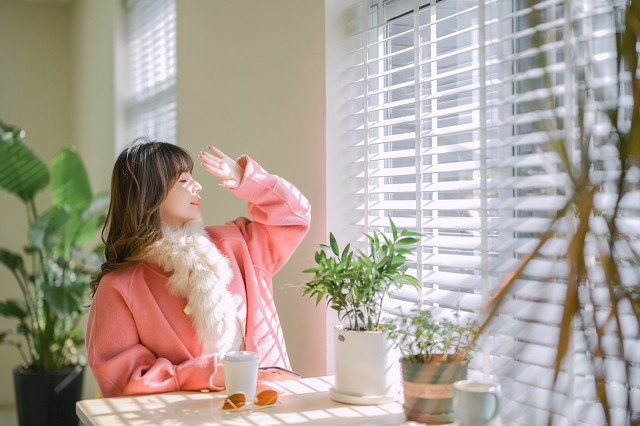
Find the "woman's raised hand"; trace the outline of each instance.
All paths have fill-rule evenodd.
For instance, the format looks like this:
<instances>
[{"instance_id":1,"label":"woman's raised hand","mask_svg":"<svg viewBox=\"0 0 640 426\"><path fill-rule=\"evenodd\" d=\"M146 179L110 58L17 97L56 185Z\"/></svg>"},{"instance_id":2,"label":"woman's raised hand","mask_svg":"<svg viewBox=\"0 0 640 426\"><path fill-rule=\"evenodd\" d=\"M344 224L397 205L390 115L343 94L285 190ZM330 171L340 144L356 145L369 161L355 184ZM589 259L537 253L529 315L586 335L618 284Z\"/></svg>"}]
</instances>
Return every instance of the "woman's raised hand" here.
<instances>
[{"instance_id":1,"label":"woman's raised hand","mask_svg":"<svg viewBox=\"0 0 640 426\"><path fill-rule=\"evenodd\" d=\"M204 151L200 153L199 157L203 162L201 164L205 170L222 179L220 186L226 187L232 189L236 188L242 180L244 173L244 169L233 159L224 154L222 151L215 147L209 146L208 148L212 151L213 155Z\"/></svg>"}]
</instances>

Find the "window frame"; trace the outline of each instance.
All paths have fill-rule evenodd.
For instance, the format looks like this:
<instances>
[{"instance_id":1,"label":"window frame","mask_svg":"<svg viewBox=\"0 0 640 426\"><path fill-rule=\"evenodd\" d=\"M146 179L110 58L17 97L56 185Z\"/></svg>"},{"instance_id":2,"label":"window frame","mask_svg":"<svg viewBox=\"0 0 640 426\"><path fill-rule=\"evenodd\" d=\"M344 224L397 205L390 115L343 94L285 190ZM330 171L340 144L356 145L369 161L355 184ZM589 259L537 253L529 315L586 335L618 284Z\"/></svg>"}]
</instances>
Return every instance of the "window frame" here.
<instances>
[{"instance_id":1,"label":"window frame","mask_svg":"<svg viewBox=\"0 0 640 426\"><path fill-rule=\"evenodd\" d=\"M173 143L177 143L177 109L176 88L177 66L177 25L175 0L121 0L121 26L117 70L117 82L119 103L117 139L116 148L117 152L136 139L143 138Z\"/></svg>"},{"instance_id":2,"label":"window frame","mask_svg":"<svg viewBox=\"0 0 640 426\"><path fill-rule=\"evenodd\" d=\"M350 149L349 145L363 148L363 137L357 134L368 132L367 125L358 125L358 121L355 117L361 116L366 109L363 105L364 100L361 94L366 83L366 73L361 68L367 61L362 43L366 40L363 29L367 26L366 9L366 1L349 0L343 4L337 0L327 0L327 10L327 194L327 229L332 231L341 242L358 242L362 233L370 231L368 217L363 218L354 212L362 212L360 206L369 195L368 189L357 184L358 179L369 179L367 173L357 169L353 163L362 163L361 156L356 149ZM480 352L484 355L482 369L483 378L491 377L488 338L484 338ZM488 277L483 276L482 294L483 306L489 300L490 292ZM570 114L562 125L569 129L575 129L575 122ZM565 418L570 424L575 421L575 409L570 409ZM567 367L568 377L573 380L575 370L571 362ZM336 323L334 314L328 313L328 329ZM570 58L571 45L565 43L564 50L565 56ZM328 359L331 359L331 339L327 338ZM485 175L480 177L481 182L486 183L487 167L480 171ZM486 238L483 238L483 249L486 254ZM570 98L565 101L573 105L574 98ZM573 391L570 391L569 400L574 400ZM564 32L568 30L569 22L565 22ZM488 197L482 196L482 202L486 203ZM336 32L337 28L343 31L341 36ZM349 195L358 194L355 201ZM482 57L486 52L480 51L478 55ZM480 189L486 194L487 186ZM480 99L479 102L486 103L487 99ZM481 209L486 210L488 205L484 204ZM486 31L481 24L479 31ZM482 8L486 3L478 2ZM572 73L572 65L567 72ZM330 329L326 335L331 336ZM486 145L486 134L483 138ZM486 117L481 122L487 122ZM563 2L550 2L554 4ZM568 96L572 96L572 90ZM483 83L487 80L482 78Z\"/></svg>"}]
</instances>

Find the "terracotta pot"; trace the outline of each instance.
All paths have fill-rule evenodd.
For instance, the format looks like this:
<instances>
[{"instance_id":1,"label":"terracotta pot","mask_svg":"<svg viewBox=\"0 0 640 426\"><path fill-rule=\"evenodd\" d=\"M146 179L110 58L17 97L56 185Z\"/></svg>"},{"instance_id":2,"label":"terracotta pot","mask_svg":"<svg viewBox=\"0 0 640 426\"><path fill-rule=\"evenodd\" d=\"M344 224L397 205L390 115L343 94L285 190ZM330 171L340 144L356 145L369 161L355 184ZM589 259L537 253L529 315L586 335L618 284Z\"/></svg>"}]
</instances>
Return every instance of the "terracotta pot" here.
<instances>
[{"instance_id":1,"label":"terracotta pot","mask_svg":"<svg viewBox=\"0 0 640 426\"><path fill-rule=\"evenodd\" d=\"M404 403L403 408L408 420L421 423L436 424L454 423L453 404L453 382L466 379L469 361L455 362L441 362L439 358L433 359L427 363L407 361L403 356L401 360L404 394Z\"/></svg>"}]
</instances>

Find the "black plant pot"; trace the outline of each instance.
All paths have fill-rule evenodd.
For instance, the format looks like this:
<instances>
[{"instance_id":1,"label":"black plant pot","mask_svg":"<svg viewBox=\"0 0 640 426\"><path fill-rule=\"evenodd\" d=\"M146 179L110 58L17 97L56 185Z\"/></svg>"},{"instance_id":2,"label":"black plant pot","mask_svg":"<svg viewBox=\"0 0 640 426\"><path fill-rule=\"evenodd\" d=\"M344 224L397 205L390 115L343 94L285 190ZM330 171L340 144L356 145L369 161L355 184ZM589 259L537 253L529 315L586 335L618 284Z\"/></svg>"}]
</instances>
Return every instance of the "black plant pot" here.
<instances>
[{"instance_id":1,"label":"black plant pot","mask_svg":"<svg viewBox=\"0 0 640 426\"><path fill-rule=\"evenodd\" d=\"M20 426L57 426L78 425L78 419L75 406L77 401L81 399L84 368L77 366L52 372L33 371L25 370L20 367L14 368L13 373L17 412Z\"/></svg>"}]
</instances>

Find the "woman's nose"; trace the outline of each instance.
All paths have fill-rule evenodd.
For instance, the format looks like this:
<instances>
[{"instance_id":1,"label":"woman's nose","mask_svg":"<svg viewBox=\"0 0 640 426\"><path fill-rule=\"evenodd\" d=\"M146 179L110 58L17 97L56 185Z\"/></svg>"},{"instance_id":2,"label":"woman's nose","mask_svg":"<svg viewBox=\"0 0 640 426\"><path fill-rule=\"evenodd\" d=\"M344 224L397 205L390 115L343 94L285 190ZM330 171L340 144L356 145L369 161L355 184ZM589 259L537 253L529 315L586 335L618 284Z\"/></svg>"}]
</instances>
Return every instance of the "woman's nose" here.
<instances>
[{"instance_id":1,"label":"woman's nose","mask_svg":"<svg viewBox=\"0 0 640 426\"><path fill-rule=\"evenodd\" d=\"M192 187L192 193L194 194L199 193L202 188L200 184L196 181Z\"/></svg>"}]
</instances>

